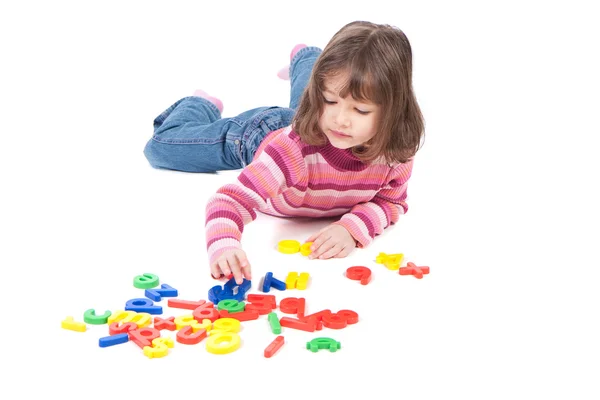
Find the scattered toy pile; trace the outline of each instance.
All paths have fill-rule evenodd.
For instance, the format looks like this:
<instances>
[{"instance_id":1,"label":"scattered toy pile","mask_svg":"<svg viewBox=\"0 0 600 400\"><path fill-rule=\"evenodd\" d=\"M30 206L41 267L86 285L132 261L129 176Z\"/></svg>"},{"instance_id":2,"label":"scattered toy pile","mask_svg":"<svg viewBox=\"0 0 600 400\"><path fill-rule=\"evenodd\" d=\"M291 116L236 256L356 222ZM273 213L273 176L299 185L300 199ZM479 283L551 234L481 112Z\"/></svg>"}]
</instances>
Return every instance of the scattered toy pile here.
<instances>
[{"instance_id":1,"label":"scattered toy pile","mask_svg":"<svg viewBox=\"0 0 600 400\"><path fill-rule=\"evenodd\" d=\"M291 316L277 317L275 295L246 293L251 289L251 281L245 279L238 285L232 276L223 286L217 285L208 290L208 300L191 301L178 299L178 290L167 284L160 284L159 276L149 273L134 277L134 287L145 290L143 298L135 298L127 301L124 310L106 311L101 315L96 315L95 309L89 309L83 314L84 323L75 321L71 315L62 321L62 328L80 332L86 332L86 323L95 325L108 324L108 335L99 339L99 347L107 347L131 341L140 347L148 358L164 357L175 344L171 337L161 337L161 330L177 331L175 339L179 344L192 345L205 341L207 351L214 354L228 354L240 348L241 340L238 333L241 329L241 322L259 319L260 315L265 315L272 332L278 335L264 351L264 357L272 357L283 345L285 340L281 333L282 327L312 332L320 331L325 327L331 329L342 329L359 321L359 315L351 310L340 310L336 312L327 309L305 316L305 297L284 297L279 304L280 312ZM273 288L281 291L294 289L306 290L310 277L308 273L290 272L284 282L275 278L272 272L268 272L259 286L263 293L268 293ZM403 254L390 254L380 253L376 258L376 262L392 270L399 270L399 275L412 275L419 279L429 272L429 267L419 267L411 262L402 268ZM306 343L306 349L316 352L322 348L334 352L341 349L341 343L327 337L318 337ZM371 279L371 270L364 266L352 266L346 270L346 277L367 286ZM300 245L297 241L286 240L279 243L278 250L288 255L299 252L303 255L310 254L309 244ZM165 318L151 316L163 314L163 308L153 302L159 302L168 297L168 307L191 310L191 314Z\"/></svg>"}]
</instances>

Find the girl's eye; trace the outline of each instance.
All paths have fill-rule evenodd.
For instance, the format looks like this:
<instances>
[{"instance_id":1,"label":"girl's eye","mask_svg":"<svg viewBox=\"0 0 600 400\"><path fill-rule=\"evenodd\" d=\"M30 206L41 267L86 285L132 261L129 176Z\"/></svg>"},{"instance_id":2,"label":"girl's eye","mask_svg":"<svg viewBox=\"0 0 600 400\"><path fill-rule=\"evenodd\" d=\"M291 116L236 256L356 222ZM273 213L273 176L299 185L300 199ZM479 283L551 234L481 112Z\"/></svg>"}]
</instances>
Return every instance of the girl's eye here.
<instances>
[{"instance_id":1,"label":"girl's eye","mask_svg":"<svg viewBox=\"0 0 600 400\"><path fill-rule=\"evenodd\" d=\"M336 103L335 101L331 101L324 98L324 102L327 104L336 104Z\"/></svg>"},{"instance_id":2,"label":"girl's eye","mask_svg":"<svg viewBox=\"0 0 600 400\"><path fill-rule=\"evenodd\" d=\"M358 109L356 109L357 112L362 115L366 115L370 113L370 111L365 111Z\"/></svg>"}]
</instances>

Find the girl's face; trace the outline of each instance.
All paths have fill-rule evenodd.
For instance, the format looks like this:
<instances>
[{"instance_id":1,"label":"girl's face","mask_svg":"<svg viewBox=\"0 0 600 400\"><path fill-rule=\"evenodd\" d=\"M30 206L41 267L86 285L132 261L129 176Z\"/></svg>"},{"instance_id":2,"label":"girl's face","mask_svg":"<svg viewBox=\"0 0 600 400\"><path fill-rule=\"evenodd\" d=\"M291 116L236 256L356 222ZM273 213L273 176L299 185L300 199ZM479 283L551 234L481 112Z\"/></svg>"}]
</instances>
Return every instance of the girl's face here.
<instances>
[{"instance_id":1,"label":"girl's face","mask_svg":"<svg viewBox=\"0 0 600 400\"><path fill-rule=\"evenodd\" d=\"M347 77L341 74L325 80L325 90L322 94L324 98L324 109L322 114L319 119L319 126L333 146L340 149L346 149L363 144L375 136L376 132L376 123L379 117L380 107L374 103L361 101L357 101L349 95L345 98L340 97L339 92Z\"/></svg>"}]
</instances>

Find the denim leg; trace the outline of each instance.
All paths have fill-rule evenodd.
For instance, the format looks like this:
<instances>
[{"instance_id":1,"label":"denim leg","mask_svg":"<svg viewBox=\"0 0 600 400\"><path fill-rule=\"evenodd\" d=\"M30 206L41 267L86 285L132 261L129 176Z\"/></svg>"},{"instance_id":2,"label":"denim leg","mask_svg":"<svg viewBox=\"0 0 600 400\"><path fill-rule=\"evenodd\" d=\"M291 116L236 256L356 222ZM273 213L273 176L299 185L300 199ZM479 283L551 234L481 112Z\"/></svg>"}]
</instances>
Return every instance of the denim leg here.
<instances>
[{"instance_id":1,"label":"denim leg","mask_svg":"<svg viewBox=\"0 0 600 400\"><path fill-rule=\"evenodd\" d=\"M240 151L244 166L251 163L258 148L266 135L271 132L291 125L294 114L294 110L283 107L264 107L245 112L231 119L235 123L243 127L243 132Z\"/></svg>"},{"instance_id":2,"label":"denim leg","mask_svg":"<svg viewBox=\"0 0 600 400\"><path fill-rule=\"evenodd\" d=\"M251 161L258 146L268 131L289 125L293 115L290 109L278 107L262 107L250 110L232 118L222 118L217 108L208 100L194 96L181 99L158 116L154 122L154 135L145 146L144 153L150 164L155 168L192 172L208 173L223 170L241 169Z\"/></svg>"},{"instance_id":3,"label":"denim leg","mask_svg":"<svg viewBox=\"0 0 600 400\"><path fill-rule=\"evenodd\" d=\"M290 108L295 110L299 104L303 92L310 78L313 66L322 51L319 47L306 47L297 52L291 61L290 68L290 81L291 85L290 98Z\"/></svg>"}]
</instances>

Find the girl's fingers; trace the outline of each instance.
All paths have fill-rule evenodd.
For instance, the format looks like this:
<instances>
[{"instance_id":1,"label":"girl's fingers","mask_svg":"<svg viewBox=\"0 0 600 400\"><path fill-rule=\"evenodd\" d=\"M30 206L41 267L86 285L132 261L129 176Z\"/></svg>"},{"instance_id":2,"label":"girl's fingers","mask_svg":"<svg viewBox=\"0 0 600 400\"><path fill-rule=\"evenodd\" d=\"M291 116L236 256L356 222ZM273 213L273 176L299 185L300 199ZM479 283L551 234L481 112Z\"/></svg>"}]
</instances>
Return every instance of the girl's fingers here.
<instances>
[{"instance_id":1,"label":"girl's fingers","mask_svg":"<svg viewBox=\"0 0 600 400\"><path fill-rule=\"evenodd\" d=\"M218 265L219 264L212 264L210 268L212 277L215 279L220 279L220 278L222 274L221 270Z\"/></svg>"},{"instance_id":2,"label":"girl's fingers","mask_svg":"<svg viewBox=\"0 0 600 400\"><path fill-rule=\"evenodd\" d=\"M351 248L347 247L346 247L342 249L338 254L333 257L337 258L343 258L349 255L351 251Z\"/></svg>"},{"instance_id":3,"label":"girl's fingers","mask_svg":"<svg viewBox=\"0 0 600 400\"><path fill-rule=\"evenodd\" d=\"M242 282L243 284L243 279L242 270L239 268L233 268L233 276L235 280L235 281L239 286Z\"/></svg>"},{"instance_id":4,"label":"girl's fingers","mask_svg":"<svg viewBox=\"0 0 600 400\"><path fill-rule=\"evenodd\" d=\"M216 279L218 279L224 275L229 281L233 277L238 285L243 283L244 278L251 280L251 271L250 264L244 251L240 250L238 251L229 251L222 254L213 265L210 266L211 275Z\"/></svg>"},{"instance_id":5,"label":"girl's fingers","mask_svg":"<svg viewBox=\"0 0 600 400\"><path fill-rule=\"evenodd\" d=\"M327 237L323 234L316 236L310 248L311 249L311 253L308 258L319 258L317 257L329 248L325 248L321 247L329 240L329 237Z\"/></svg>"},{"instance_id":6,"label":"girl's fingers","mask_svg":"<svg viewBox=\"0 0 600 400\"><path fill-rule=\"evenodd\" d=\"M227 260L227 259L223 258L225 259L221 259L218 261L218 265L220 269L225 276L229 276L231 273L231 269Z\"/></svg>"},{"instance_id":7,"label":"girl's fingers","mask_svg":"<svg viewBox=\"0 0 600 400\"><path fill-rule=\"evenodd\" d=\"M236 282L239 286L243 281L242 272L241 273L240 263L235 255L232 255L229 260L229 264L234 277Z\"/></svg>"},{"instance_id":8,"label":"girl's fingers","mask_svg":"<svg viewBox=\"0 0 600 400\"><path fill-rule=\"evenodd\" d=\"M307 239L306 238L305 243L308 242L313 242L313 244L311 248L311 251L313 251L313 246L315 250L316 248L314 244L315 240L324 232L328 229L329 229L329 226L323 228L316 233L312 235Z\"/></svg>"},{"instance_id":9,"label":"girl's fingers","mask_svg":"<svg viewBox=\"0 0 600 400\"><path fill-rule=\"evenodd\" d=\"M237 254L237 259L239 263L240 268L240 272L243 277L248 280L251 280L251 267L249 262L244 252Z\"/></svg>"},{"instance_id":10,"label":"girl's fingers","mask_svg":"<svg viewBox=\"0 0 600 400\"><path fill-rule=\"evenodd\" d=\"M246 253L238 253L237 256L237 260L239 264L240 268L244 268L247 266L249 266L249 263L245 254Z\"/></svg>"},{"instance_id":11,"label":"girl's fingers","mask_svg":"<svg viewBox=\"0 0 600 400\"><path fill-rule=\"evenodd\" d=\"M319 258L322 259L328 259L333 257L340 253L340 252L342 249L341 245L337 244L336 244L323 253Z\"/></svg>"},{"instance_id":12,"label":"girl's fingers","mask_svg":"<svg viewBox=\"0 0 600 400\"><path fill-rule=\"evenodd\" d=\"M320 244L318 246L309 256L309 258L322 258L323 254L330 250L335 244L328 238L325 240ZM320 238L316 239L319 240Z\"/></svg>"},{"instance_id":13,"label":"girl's fingers","mask_svg":"<svg viewBox=\"0 0 600 400\"><path fill-rule=\"evenodd\" d=\"M245 258L242 260L240 260L241 272L245 279L250 280L251 280L251 267L247 259Z\"/></svg>"},{"instance_id":14,"label":"girl's fingers","mask_svg":"<svg viewBox=\"0 0 600 400\"><path fill-rule=\"evenodd\" d=\"M253 279L251 277L251 268L249 264L241 269L242 273L245 279L249 280Z\"/></svg>"}]
</instances>

